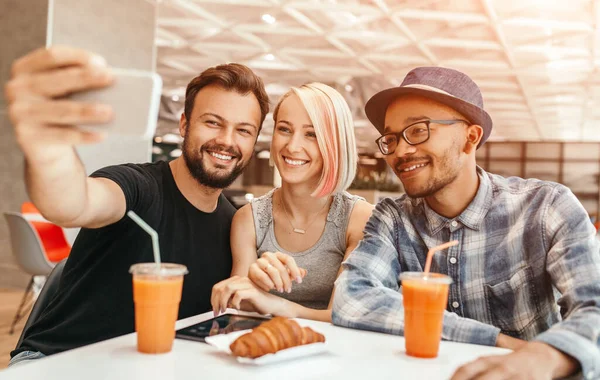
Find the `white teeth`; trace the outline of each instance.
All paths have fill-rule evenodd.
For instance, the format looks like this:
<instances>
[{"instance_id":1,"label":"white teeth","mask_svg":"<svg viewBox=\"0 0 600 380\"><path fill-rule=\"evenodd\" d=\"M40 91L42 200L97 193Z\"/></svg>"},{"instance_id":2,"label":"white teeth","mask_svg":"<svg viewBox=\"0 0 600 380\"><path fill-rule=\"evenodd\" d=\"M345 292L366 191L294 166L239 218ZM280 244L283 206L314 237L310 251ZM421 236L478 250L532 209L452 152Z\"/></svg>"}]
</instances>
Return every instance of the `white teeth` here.
<instances>
[{"instance_id":1,"label":"white teeth","mask_svg":"<svg viewBox=\"0 0 600 380\"><path fill-rule=\"evenodd\" d=\"M234 158L232 156L224 155L213 152L210 152L208 153L214 157L218 158L222 160L230 160Z\"/></svg>"},{"instance_id":2,"label":"white teeth","mask_svg":"<svg viewBox=\"0 0 600 380\"><path fill-rule=\"evenodd\" d=\"M305 164L309 161L299 160L293 160L286 158L284 158L284 161L289 164L292 165L296 166L300 166Z\"/></svg>"},{"instance_id":3,"label":"white teeth","mask_svg":"<svg viewBox=\"0 0 600 380\"><path fill-rule=\"evenodd\" d=\"M422 164L414 165L413 166L403 169L404 172L408 172L427 165L426 163Z\"/></svg>"}]
</instances>

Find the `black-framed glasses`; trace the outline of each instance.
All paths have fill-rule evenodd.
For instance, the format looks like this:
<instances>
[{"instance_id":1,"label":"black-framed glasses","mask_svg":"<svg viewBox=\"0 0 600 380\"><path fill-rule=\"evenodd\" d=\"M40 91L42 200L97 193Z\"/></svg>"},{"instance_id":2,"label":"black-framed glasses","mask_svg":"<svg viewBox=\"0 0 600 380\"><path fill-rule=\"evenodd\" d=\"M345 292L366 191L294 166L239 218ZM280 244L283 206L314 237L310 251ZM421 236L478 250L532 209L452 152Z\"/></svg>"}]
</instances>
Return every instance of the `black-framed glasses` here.
<instances>
[{"instance_id":1,"label":"black-framed glasses","mask_svg":"<svg viewBox=\"0 0 600 380\"><path fill-rule=\"evenodd\" d=\"M400 132L392 132L384 134L375 141L383 155L389 155L394 153L401 138L405 140L407 144L414 146L428 141L430 137L430 124L432 123L446 125L452 125L461 122L471 124L467 121L462 119L442 120L429 120L427 119L410 124Z\"/></svg>"}]
</instances>

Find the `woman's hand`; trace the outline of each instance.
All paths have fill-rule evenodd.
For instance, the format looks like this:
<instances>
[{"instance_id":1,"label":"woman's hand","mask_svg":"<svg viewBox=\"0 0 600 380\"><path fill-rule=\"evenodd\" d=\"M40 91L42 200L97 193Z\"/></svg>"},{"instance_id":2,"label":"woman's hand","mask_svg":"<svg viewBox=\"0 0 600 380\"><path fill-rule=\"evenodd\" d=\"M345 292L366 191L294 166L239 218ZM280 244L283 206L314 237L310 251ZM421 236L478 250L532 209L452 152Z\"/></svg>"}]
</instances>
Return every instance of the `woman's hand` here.
<instances>
[{"instance_id":1,"label":"woman's hand","mask_svg":"<svg viewBox=\"0 0 600 380\"><path fill-rule=\"evenodd\" d=\"M266 292L258 288L248 277L235 276L220 282L213 287L211 298L211 303L215 316L225 311L228 307L240 310L257 312L261 314L270 314L282 316L290 316L290 310L287 310L287 301L284 299Z\"/></svg>"},{"instance_id":2,"label":"woman's hand","mask_svg":"<svg viewBox=\"0 0 600 380\"><path fill-rule=\"evenodd\" d=\"M298 267L293 258L289 255L278 252L264 252L259 259L250 266L248 276L259 288L265 291L269 291L275 289L281 292L285 292L290 293L292 289L292 282L301 283L306 274L306 270Z\"/></svg>"}]
</instances>

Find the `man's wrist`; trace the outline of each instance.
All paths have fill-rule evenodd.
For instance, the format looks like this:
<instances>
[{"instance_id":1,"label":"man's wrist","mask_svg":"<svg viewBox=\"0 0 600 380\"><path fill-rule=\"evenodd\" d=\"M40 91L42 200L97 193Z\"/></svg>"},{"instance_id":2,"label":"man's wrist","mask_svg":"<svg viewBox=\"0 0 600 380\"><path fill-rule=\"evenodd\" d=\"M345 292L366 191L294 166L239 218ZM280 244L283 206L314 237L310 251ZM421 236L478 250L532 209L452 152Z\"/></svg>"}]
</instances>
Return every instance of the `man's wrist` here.
<instances>
[{"instance_id":1,"label":"man's wrist","mask_svg":"<svg viewBox=\"0 0 600 380\"><path fill-rule=\"evenodd\" d=\"M499 333L497 337L496 343L496 347L501 348L507 348L505 345L505 335L501 333Z\"/></svg>"},{"instance_id":2,"label":"man's wrist","mask_svg":"<svg viewBox=\"0 0 600 380\"><path fill-rule=\"evenodd\" d=\"M511 337L507 335L500 333L498 336L496 343L496 347L514 350L517 350L524 346L527 342L523 340L516 338Z\"/></svg>"},{"instance_id":3,"label":"man's wrist","mask_svg":"<svg viewBox=\"0 0 600 380\"><path fill-rule=\"evenodd\" d=\"M552 367L552 372L553 378L561 378L569 376L577 372L580 366L577 360L552 346L546 343L540 342L532 342L527 344L527 349L534 349L546 358L546 363L549 363Z\"/></svg>"},{"instance_id":4,"label":"man's wrist","mask_svg":"<svg viewBox=\"0 0 600 380\"><path fill-rule=\"evenodd\" d=\"M74 153L74 148L71 146L66 146L55 145L46 147L36 146L22 146L21 149L24 154L27 163L31 165L36 165L40 164L46 166L59 162L69 155Z\"/></svg>"},{"instance_id":5,"label":"man's wrist","mask_svg":"<svg viewBox=\"0 0 600 380\"><path fill-rule=\"evenodd\" d=\"M512 338L509 336L499 332L496 343L496 347L507 349L515 350L515 346L516 345L512 344L516 339Z\"/></svg>"}]
</instances>

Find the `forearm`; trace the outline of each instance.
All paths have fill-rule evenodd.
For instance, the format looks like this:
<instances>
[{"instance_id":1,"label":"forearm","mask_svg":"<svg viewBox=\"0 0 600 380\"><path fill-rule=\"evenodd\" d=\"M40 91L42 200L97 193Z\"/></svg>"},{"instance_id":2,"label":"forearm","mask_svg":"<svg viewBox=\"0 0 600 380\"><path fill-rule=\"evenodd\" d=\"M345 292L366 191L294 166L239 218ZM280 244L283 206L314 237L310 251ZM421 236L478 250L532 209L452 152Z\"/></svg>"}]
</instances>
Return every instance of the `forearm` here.
<instances>
[{"instance_id":1,"label":"forearm","mask_svg":"<svg viewBox=\"0 0 600 380\"><path fill-rule=\"evenodd\" d=\"M240 258L241 255L236 252L232 251L233 263L230 277L236 277L234 276L245 277L249 277L251 281L253 280L249 276L249 270L250 264L244 262L244 260Z\"/></svg>"},{"instance_id":2,"label":"forearm","mask_svg":"<svg viewBox=\"0 0 600 380\"><path fill-rule=\"evenodd\" d=\"M555 197L544 218L546 231L545 240L547 248L546 270L561 295L557 302L561 309L563 320L537 336L535 340L546 344L561 352L565 363L567 358L571 357L578 361L585 378L596 378L600 373L600 259L598 253L600 249L595 230L589 221L587 213L572 193L565 187L556 187Z\"/></svg>"},{"instance_id":3,"label":"forearm","mask_svg":"<svg viewBox=\"0 0 600 380\"><path fill-rule=\"evenodd\" d=\"M336 291L334 297L332 320L334 324L346 327L403 335L404 331L404 311L402 294L396 290L375 284L366 277L357 277L352 275L352 270L346 270L336 283ZM452 341L492 346L496 345L499 332L498 328L474 320L461 317L456 314L445 311L442 338Z\"/></svg>"},{"instance_id":4,"label":"forearm","mask_svg":"<svg viewBox=\"0 0 600 380\"><path fill-rule=\"evenodd\" d=\"M87 177L83 166L73 147L61 146L37 152L25 152L25 180L28 193L31 199L44 217L53 223L67 227L80 227L73 224L85 209L87 196L86 191L86 185Z\"/></svg>"},{"instance_id":5,"label":"forearm","mask_svg":"<svg viewBox=\"0 0 600 380\"><path fill-rule=\"evenodd\" d=\"M270 312L275 316L279 316L289 318L298 318L314 320L326 322L331 322L331 309L326 309L322 310L316 309L312 309L291 301L269 293L269 297L276 297L278 302L274 303L274 306Z\"/></svg>"},{"instance_id":6,"label":"forearm","mask_svg":"<svg viewBox=\"0 0 600 380\"><path fill-rule=\"evenodd\" d=\"M403 334L404 314L401 294L394 290L382 286L378 287L361 288L355 284L365 283L365 279L350 278L347 269L336 282L336 290L334 295L332 313L332 322L336 325L352 328L395 334Z\"/></svg>"},{"instance_id":7,"label":"forearm","mask_svg":"<svg viewBox=\"0 0 600 380\"><path fill-rule=\"evenodd\" d=\"M560 379L569 377L577 373L581 369L578 360L545 343L535 341L527 344L529 345L523 349L527 350L536 350L539 354L547 357L549 363L552 363L552 379ZM587 372L586 379L595 378L594 372Z\"/></svg>"},{"instance_id":8,"label":"forearm","mask_svg":"<svg viewBox=\"0 0 600 380\"><path fill-rule=\"evenodd\" d=\"M291 312L291 316L289 317L307 319L326 322L331 322L332 318L332 313L331 309L312 309L290 301L288 301L290 304L289 308Z\"/></svg>"},{"instance_id":9,"label":"forearm","mask_svg":"<svg viewBox=\"0 0 600 380\"><path fill-rule=\"evenodd\" d=\"M565 320L555 325L550 329L536 337L535 341L544 343L566 355L575 359L579 363L584 377L594 373L596 377L600 372L600 342L597 337L600 336L600 310L591 307L582 309L571 315ZM562 376L566 376L565 371L571 369L567 360L562 360L565 365L557 367L558 374Z\"/></svg>"},{"instance_id":10,"label":"forearm","mask_svg":"<svg viewBox=\"0 0 600 380\"><path fill-rule=\"evenodd\" d=\"M459 316L455 313L444 311L444 318L442 336L443 339L456 342L492 346L496 346L500 332L500 329L494 326L483 323L476 320L462 317Z\"/></svg>"},{"instance_id":11,"label":"forearm","mask_svg":"<svg viewBox=\"0 0 600 380\"><path fill-rule=\"evenodd\" d=\"M523 347L529 342L500 333L497 338L496 343L496 347L509 349L514 351L519 349Z\"/></svg>"}]
</instances>

